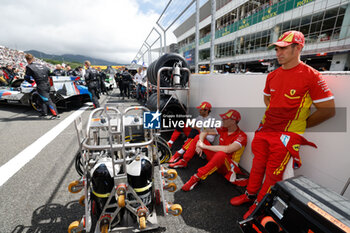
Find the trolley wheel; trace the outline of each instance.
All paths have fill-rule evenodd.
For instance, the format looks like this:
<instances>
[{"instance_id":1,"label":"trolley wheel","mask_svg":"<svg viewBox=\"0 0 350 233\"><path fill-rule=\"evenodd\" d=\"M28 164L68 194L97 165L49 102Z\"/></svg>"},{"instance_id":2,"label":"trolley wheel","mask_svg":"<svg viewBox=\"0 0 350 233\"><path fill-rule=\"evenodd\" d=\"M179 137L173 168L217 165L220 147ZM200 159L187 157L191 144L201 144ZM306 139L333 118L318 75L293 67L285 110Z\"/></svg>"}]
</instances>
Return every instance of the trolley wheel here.
<instances>
[{"instance_id":1,"label":"trolley wheel","mask_svg":"<svg viewBox=\"0 0 350 233\"><path fill-rule=\"evenodd\" d=\"M161 204L161 200L160 191L161 190L157 189L155 191L155 200L157 205L160 205Z\"/></svg>"},{"instance_id":2,"label":"trolley wheel","mask_svg":"<svg viewBox=\"0 0 350 233\"><path fill-rule=\"evenodd\" d=\"M79 193L82 189L82 187L80 187L76 188L76 187L79 183L79 182L77 179L76 181L72 181L69 185L68 188L69 192L74 193Z\"/></svg>"},{"instance_id":3,"label":"trolley wheel","mask_svg":"<svg viewBox=\"0 0 350 233\"><path fill-rule=\"evenodd\" d=\"M147 217L143 216L139 218L140 229L145 229L146 227L146 218Z\"/></svg>"},{"instance_id":4,"label":"trolley wheel","mask_svg":"<svg viewBox=\"0 0 350 233\"><path fill-rule=\"evenodd\" d=\"M178 174L177 175L177 171L173 169L169 169L167 172L167 179L171 180L175 180L176 179Z\"/></svg>"},{"instance_id":5,"label":"trolley wheel","mask_svg":"<svg viewBox=\"0 0 350 233\"><path fill-rule=\"evenodd\" d=\"M125 195L119 195L118 198L118 206L122 208L125 207Z\"/></svg>"},{"instance_id":6,"label":"trolley wheel","mask_svg":"<svg viewBox=\"0 0 350 233\"><path fill-rule=\"evenodd\" d=\"M171 213L173 216L178 216L182 213L182 209L181 205L177 204L172 204L174 205L171 205L170 209L172 210Z\"/></svg>"},{"instance_id":7,"label":"trolley wheel","mask_svg":"<svg viewBox=\"0 0 350 233\"><path fill-rule=\"evenodd\" d=\"M79 204L82 206L85 206L85 195L82 195L79 200Z\"/></svg>"},{"instance_id":8,"label":"trolley wheel","mask_svg":"<svg viewBox=\"0 0 350 233\"><path fill-rule=\"evenodd\" d=\"M68 233L74 233L72 232L81 233L81 231L78 232L74 231L74 230L78 228L80 223L78 222L80 221L76 221L72 222L69 226L68 231Z\"/></svg>"},{"instance_id":9,"label":"trolley wheel","mask_svg":"<svg viewBox=\"0 0 350 233\"><path fill-rule=\"evenodd\" d=\"M175 183L172 182L168 184L163 188L170 192L172 192L176 191L177 187Z\"/></svg>"},{"instance_id":10,"label":"trolley wheel","mask_svg":"<svg viewBox=\"0 0 350 233\"><path fill-rule=\"evenodd\" d=\"M100 231L102 233L108 233L108 231L109 225L107 224L103 224L102 226L101 224Z\"/></svg>"}]
</instances>

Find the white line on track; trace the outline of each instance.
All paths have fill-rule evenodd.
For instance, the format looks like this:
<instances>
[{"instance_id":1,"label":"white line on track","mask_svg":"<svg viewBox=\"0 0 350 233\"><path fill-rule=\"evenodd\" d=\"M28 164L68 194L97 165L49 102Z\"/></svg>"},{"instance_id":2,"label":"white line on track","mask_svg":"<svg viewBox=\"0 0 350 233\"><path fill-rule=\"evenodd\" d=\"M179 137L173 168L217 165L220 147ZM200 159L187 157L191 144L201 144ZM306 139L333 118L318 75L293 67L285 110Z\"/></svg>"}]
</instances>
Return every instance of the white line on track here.
<instances>
[{"instance_id":1,"label":"white line on track","mask_svg":"<svg viewBox=\"0 0 350 233\"><path fill-rule=\"evenodd\" d=\"M5 164L0 167L0 187L12 177L18 171L37 155L40 151L54 139L66 128L80 115L87 109L91 106L83 106L57 125L26 148L18 154Z\"/></svg>"}]
</instances>

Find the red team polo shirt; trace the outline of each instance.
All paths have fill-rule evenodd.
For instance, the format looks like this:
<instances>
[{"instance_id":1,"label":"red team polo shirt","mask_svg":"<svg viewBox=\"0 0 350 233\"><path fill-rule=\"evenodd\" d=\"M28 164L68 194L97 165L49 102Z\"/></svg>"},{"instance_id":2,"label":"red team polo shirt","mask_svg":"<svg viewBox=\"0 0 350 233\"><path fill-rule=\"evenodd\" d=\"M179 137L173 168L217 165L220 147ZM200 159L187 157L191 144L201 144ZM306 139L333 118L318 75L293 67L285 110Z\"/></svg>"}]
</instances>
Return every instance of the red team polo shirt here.
<instances>
[{"instance_id":1,"label":"red team polo shirt","mask_svg":"<svg viewBox=\"0 0 350 233\"><path fill-rule=\"evenodd\" d=\"M285 70L281 67L270 73L267 77L266 83L264 91L264 95L271 96L270 103L265 112L263 119L259 128L260 131L282 131L293 132L301 134L304 133L306 126L306 120L310 114L310 106L314 103L318 103L334 99L334 97L320 73L311 67L301 62L300 64L293 68Z\"/></svg>"},{"instance_id":2,"label":"red team polo shirt","mask_svg":"<svg viewBox=\"0 0 350 233\"><path fill-rule=\"evenodd\" d=\"M234 162L239 163L242 154L243 154L245 147L247 143L247 135L239 128L233 133L229 135L228 134L228 129L223 127L216 129L218 133L220 136L219 141L219 145L226 146L231 144L234 142L236 142L240 144L241 146L241 148L230 155L232 156L231 158Z\"/></svg>"}]
</instances>

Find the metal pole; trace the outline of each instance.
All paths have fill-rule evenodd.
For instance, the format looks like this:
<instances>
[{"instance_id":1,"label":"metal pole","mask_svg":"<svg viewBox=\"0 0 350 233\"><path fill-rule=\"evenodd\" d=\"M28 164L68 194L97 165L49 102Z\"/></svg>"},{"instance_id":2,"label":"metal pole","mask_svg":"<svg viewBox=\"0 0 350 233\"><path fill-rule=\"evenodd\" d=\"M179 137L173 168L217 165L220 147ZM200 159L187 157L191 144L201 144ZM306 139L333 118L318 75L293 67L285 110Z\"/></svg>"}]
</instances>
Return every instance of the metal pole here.
<instances>
[{"instance_id":1,"label":"metal pole","mask_svg":"<svg viewBox=\"0 0 350 233\"><path fill-rule=\"evenodd\" d=\"M148 63L150 64L152 62L151 51L151 47L146 43L148 42L144 42L144 44L146 47L148 51Z\"/></svg>"},{"instance_id":2,"label":"metal pole","mask_svg":"<svg viewBox=\"0 0 350 233\"><path fill-rule=\"evenodd\" d=\"M210 52L210 73L213 73L214 69L214 65L213 62L215 57L214 50L215 32L215 26L216 4L216 0L211 0L211 13L212 17L211 22L211 35Z\"/></svg>"},{"instance_id":3,"label":"metal pole","mask_svg":"<svg viewBox=\"0 0 350 233\"><path fill-rule=\"evenodd\" d=\"M195 73L198 73L198 69L199 55L199 21L200 13L199 4L199 0L196 0L196 14L195 31Z\"/></svg>"},{"instance_id":4,"label":"metal pole","mask_svg":"<svg viewBox=\"0 0 350 233\"><path fill-rule=\"evenodd\" d=\"M161 55L163 50L164 51L162 44L162 36L160 32L154 27L153 30L157 32L160 38L159 37L160 43L160 49L161 53L160 53ZM165 36L165 32L164 32L164 36ZM164 31L163 29L161 28L163 31Z\"/></svg>"},{"instance_id":5,"label":"metal pole","mask_svg":"<svg viewBox=\"0 0 350 233\"><path fill-rule=\"evenodd\" d=\"M164 51L163 49L164 54L167 53L166 40L166 29L164 32Z\"/></svg>"}]
</instances>

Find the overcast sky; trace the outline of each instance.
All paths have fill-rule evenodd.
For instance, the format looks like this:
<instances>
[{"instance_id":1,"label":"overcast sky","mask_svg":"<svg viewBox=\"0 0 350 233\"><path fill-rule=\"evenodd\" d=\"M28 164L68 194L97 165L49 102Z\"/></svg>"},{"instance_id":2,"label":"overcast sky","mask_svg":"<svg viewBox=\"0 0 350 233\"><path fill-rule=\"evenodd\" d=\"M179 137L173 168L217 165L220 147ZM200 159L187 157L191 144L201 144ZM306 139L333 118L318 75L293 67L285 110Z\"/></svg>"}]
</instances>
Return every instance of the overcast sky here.
<instances>
[{"instance_id":1,"label":"overcast sky","mask_svg":"<svg viewBox=\"0 0 350 233\"><path fill-rule=\"evenodd\" d=\"M155 24L166 4L169 0L0 0L0 45L19 50L28 50L33 49L52 54L79 54L107 60L124 63L130 63L140 48L143 42ZM171 42L175 42L174 36L167 35L167 45Z\"/></svg>"}]
</instances>

